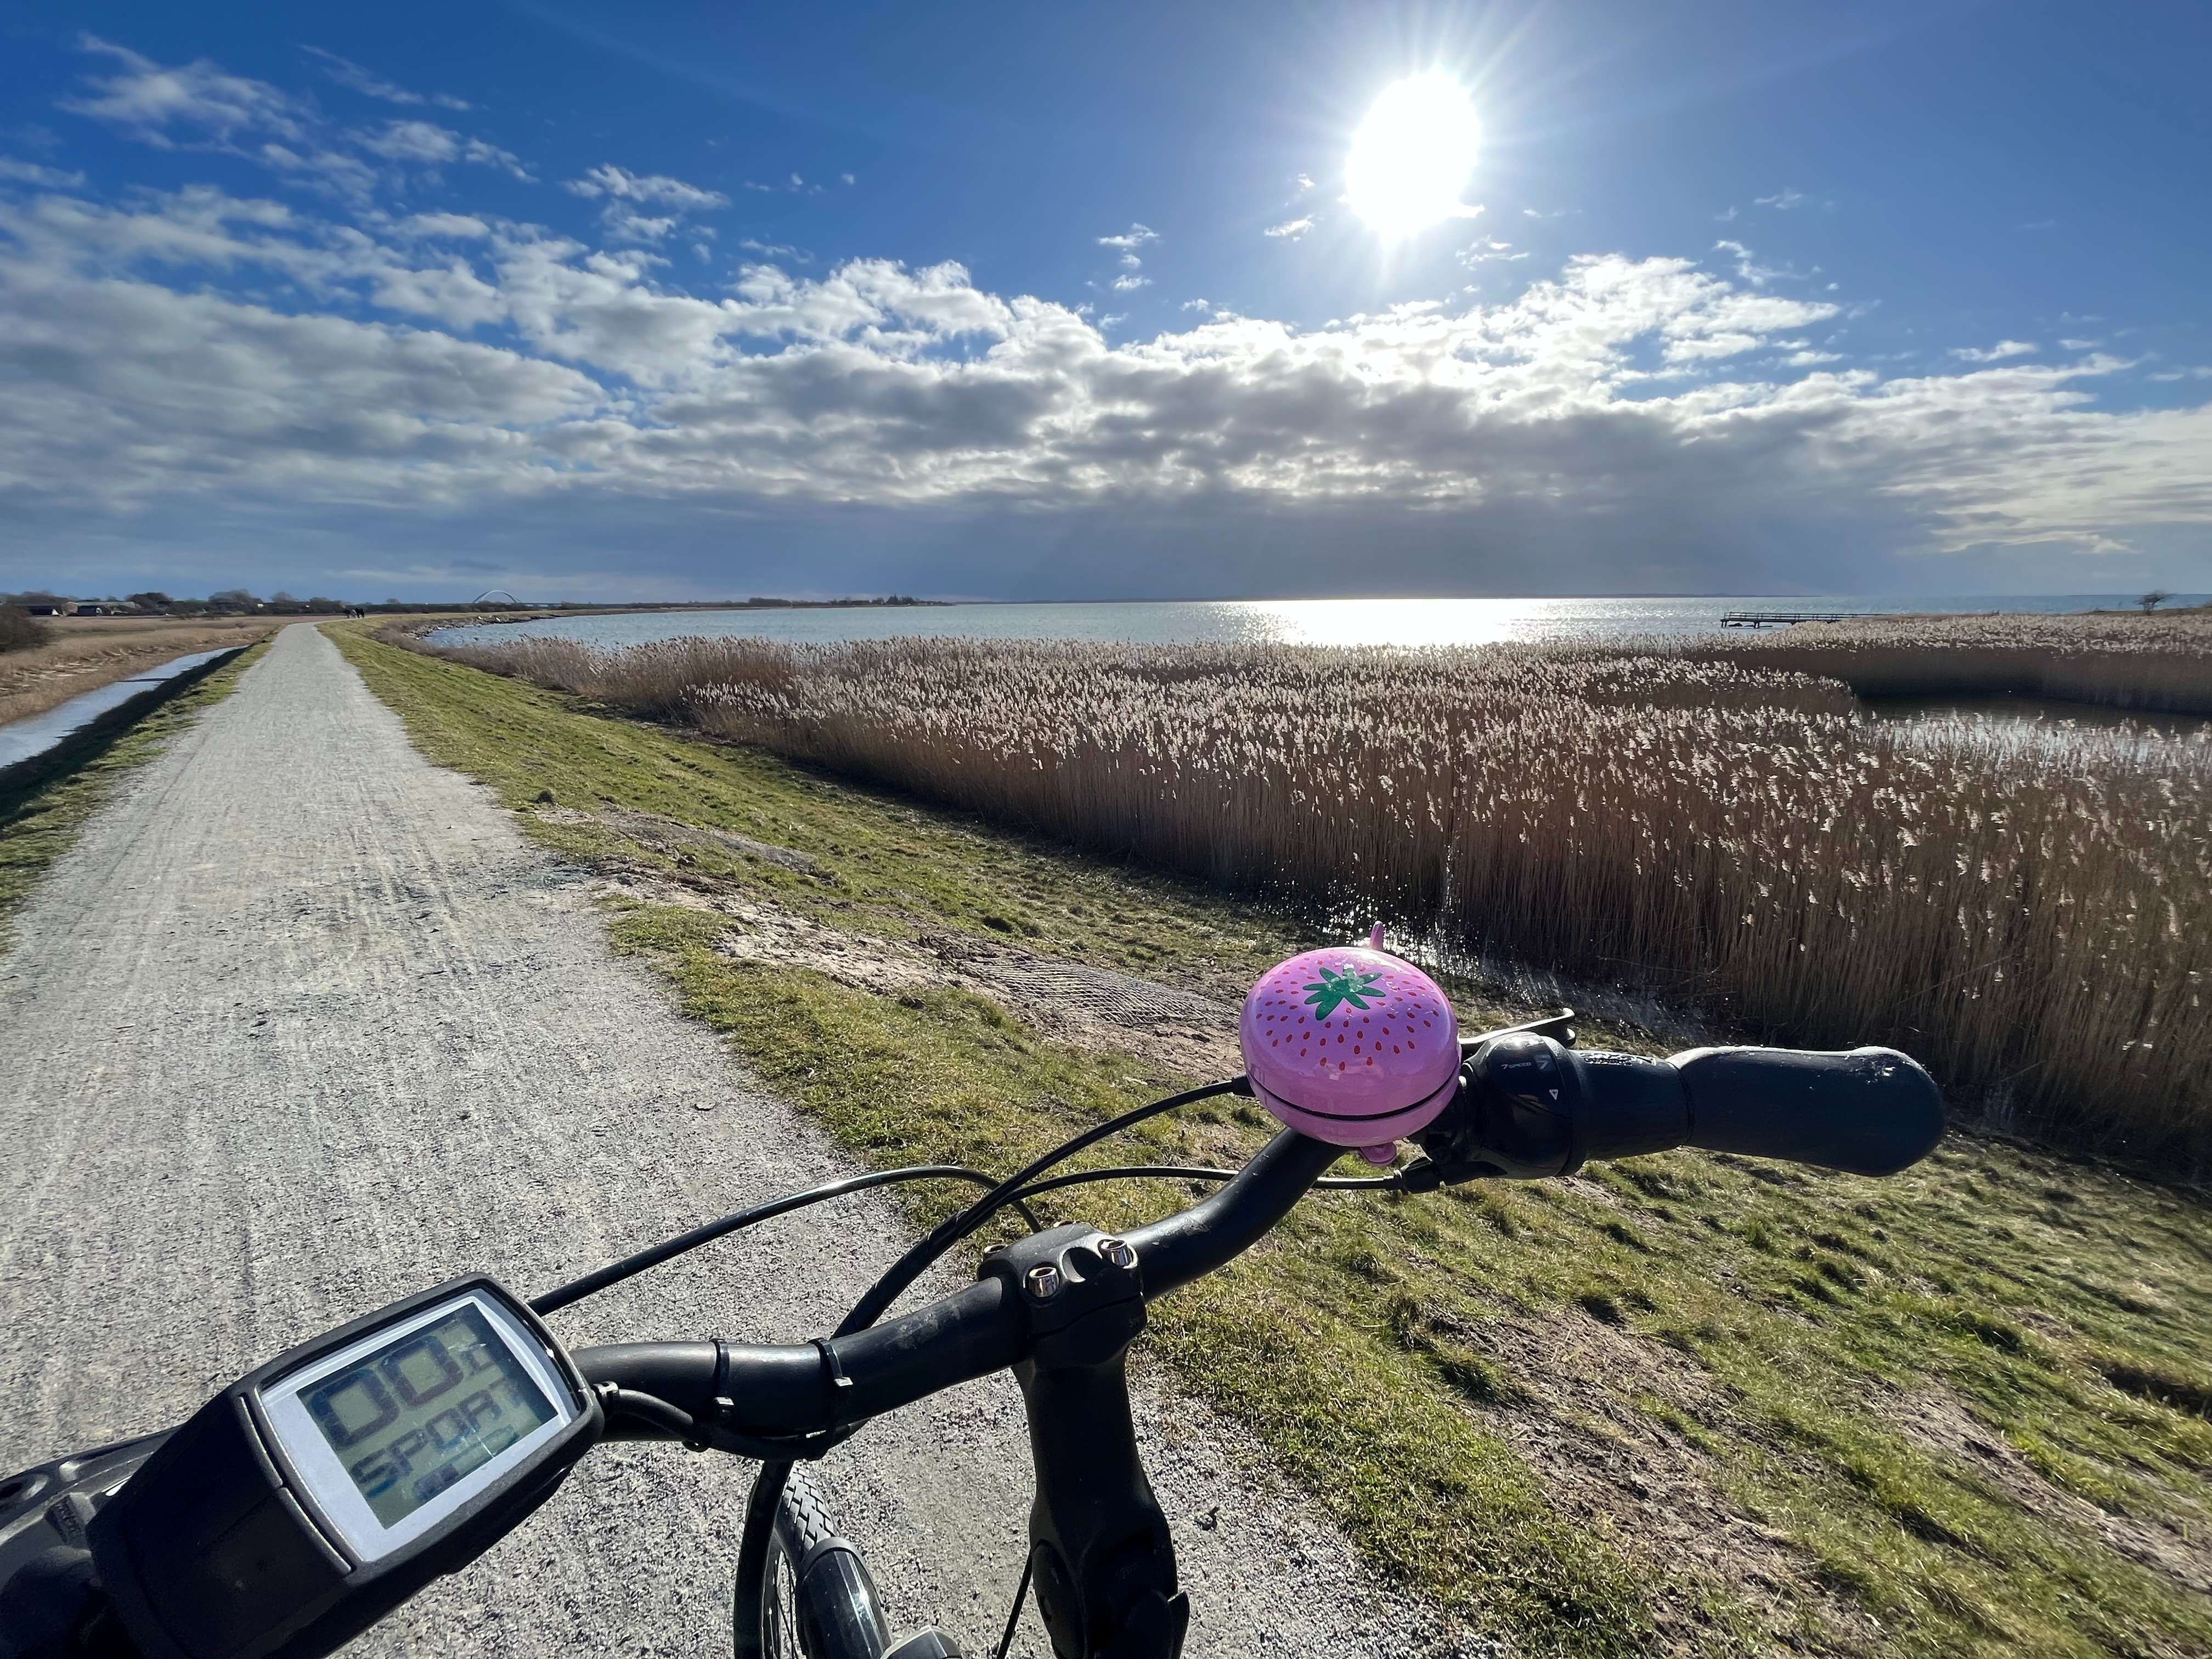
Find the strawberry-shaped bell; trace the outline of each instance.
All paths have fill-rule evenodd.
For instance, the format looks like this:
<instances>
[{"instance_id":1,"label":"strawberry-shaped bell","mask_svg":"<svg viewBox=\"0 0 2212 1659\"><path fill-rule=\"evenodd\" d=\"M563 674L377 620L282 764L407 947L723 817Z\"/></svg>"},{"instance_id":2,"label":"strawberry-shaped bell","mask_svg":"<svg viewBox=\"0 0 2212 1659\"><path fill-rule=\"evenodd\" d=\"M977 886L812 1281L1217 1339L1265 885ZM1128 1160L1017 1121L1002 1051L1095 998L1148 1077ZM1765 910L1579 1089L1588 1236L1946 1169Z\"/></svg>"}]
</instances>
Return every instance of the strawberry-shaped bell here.
<instances>
[{"instance_id":1,"label":"strawberry-shaped bell","mask_svg":"<svg viewBox=\"0 0 2212 1659\"><path fill-rule=\"evenodd\" d=\"M1373 1164L1390 1163L1396 1140L1425 1127L1453 1097L1461 1060L1455 1016L1443 993L1424 971L1382 950L1379 924L1366 945L1313 951L1280 963L1263 975L1247 996L1240 1023L1240 1043L1255 1097L1285 1125L1316 1139L1359 1150Z\"/></svg>"}]
</instances>

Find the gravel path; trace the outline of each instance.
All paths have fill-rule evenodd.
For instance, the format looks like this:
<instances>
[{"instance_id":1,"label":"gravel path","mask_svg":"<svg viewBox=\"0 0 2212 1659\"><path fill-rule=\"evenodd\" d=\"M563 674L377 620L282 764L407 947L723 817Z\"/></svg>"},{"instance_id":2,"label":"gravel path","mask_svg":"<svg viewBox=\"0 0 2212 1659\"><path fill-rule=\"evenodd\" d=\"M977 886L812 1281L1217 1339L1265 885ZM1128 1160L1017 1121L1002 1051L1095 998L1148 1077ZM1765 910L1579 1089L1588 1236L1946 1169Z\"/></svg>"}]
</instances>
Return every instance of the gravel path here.
<instances>
[{"instance_id":1,"label":"gravel path","mask_svg":"<svg viewBox=\"0 0 2212 1659\"><path fill-rule=\"evenodd\" d=\"M292 626L229 696L136 778L19 915L16 947L0 973L0 1471L179 1419L215 1389L297 1340L460 1271L486 1269L526 1292L701 1220L852 1167L813 1127L750 1083L704 1029L681 1018L647 970L613 957L580 878L530 847L485 791L427 763L319 630ZM550 1506L484 1560L421 1598L355 1651L417 1655L726 1654L728 1579L748 1466L660 1446L596 1452ZM1139 1411L1197 1612L1193 1655L1404 1654L1439 1645L1430 1616L1372 1583L1324 1519L1267 1473L1247 1437L1193 1402L1150 1390ZM873 1427L830 1459L823 1475L903 1627L933 1618L974 1650L994 1639L1019 1563L1030 1472L1017 1393L1001 1377L966 1388ZM702 1251L555 1318L573 1343L689 1334L796 1340L829 1328L904 1231L892 1209L858 1200ZM1045 1652L1030 1625L1015 1651Z\"/></svg>"}]
</instances>

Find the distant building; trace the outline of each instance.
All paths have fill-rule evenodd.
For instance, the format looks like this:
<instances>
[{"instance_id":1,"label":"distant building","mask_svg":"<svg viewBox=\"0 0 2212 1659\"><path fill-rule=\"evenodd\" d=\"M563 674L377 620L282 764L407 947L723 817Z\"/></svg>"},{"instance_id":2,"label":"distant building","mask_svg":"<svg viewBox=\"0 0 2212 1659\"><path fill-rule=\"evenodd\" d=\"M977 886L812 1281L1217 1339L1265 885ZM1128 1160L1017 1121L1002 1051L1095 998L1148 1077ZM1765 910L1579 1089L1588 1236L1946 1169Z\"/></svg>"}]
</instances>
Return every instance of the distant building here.
<instances>
[{"instance_id":1,"label":"distant building","mask_svg":"<svg viewBox=\"0 0 2212 1659\"><path fill-rule=\"evenodd\" d=\"M110 607L98 604L81 604L75 606L70 614L76 617L98 617L110 614Z\"/></svg>"},{"instance_id":2,"label":"distant building","mask_svg":"<svg viewBox=\"0 0 2212 1659\"><path fill-rule=\"evenodd\" d=\"M28 603L23 608L30 615L35 617L60 617L63 613L63 607L58 604L49 603Z\"/></svg>"}]
</instances>

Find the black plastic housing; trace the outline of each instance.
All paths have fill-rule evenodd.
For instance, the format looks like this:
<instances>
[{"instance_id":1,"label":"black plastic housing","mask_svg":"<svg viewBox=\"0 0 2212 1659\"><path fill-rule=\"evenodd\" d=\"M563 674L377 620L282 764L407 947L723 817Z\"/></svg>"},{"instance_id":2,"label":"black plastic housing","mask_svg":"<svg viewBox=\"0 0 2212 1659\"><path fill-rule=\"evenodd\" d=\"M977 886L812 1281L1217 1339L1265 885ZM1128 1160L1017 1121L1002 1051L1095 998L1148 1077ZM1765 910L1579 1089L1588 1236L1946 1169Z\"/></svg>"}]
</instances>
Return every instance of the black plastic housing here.
<instances>
[{"instance_id":1,"label":"black plastic housing","mask_svg":"<svg viewBox=\"0 0 2212 1659\"><path fill-rule=\"evenodd\" d=\"M87 1542L112 1611L145 1659L312 1659L342 1646L433 1580L470 1563L550 1496L603 1429L599 1405L563 1352L524 1303L488 1278L472 1275L407 1298L294 1348L231 1385L183 1424L90 1520ZM260 1413L257 1391L320 1358L434 1304L473 1291L495 1295L544 1347L570 1391L577 1417L514 1476L479 1493L441 1526L377 1562L363 1563L299 1500L303 1487Z\"/></svg>"}]
</instances>

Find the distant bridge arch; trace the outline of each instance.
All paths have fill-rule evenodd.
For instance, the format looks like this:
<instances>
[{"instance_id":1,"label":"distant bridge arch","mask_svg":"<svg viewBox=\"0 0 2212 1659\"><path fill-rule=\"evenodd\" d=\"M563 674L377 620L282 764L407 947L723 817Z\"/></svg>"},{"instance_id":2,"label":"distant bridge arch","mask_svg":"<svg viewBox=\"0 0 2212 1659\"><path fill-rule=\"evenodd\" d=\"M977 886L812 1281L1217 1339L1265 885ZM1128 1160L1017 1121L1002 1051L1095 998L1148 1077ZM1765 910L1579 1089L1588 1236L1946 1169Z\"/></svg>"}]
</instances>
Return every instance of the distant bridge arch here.
<instances>
[{"instance_id":1,"label":"distant bridge arch","mask_svg":"<svg viewBox=\"0 0 2212 1659\"><path fill-rule=\"evenodd\" d=\"M521 601L509 591L502 589L490 589L481 593L470 602L473 605L500 599L509 605L520 606Z\"/></svg>"}]
</instances>

